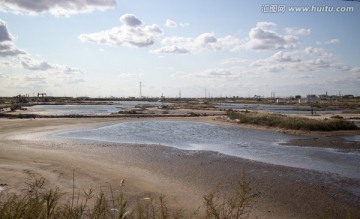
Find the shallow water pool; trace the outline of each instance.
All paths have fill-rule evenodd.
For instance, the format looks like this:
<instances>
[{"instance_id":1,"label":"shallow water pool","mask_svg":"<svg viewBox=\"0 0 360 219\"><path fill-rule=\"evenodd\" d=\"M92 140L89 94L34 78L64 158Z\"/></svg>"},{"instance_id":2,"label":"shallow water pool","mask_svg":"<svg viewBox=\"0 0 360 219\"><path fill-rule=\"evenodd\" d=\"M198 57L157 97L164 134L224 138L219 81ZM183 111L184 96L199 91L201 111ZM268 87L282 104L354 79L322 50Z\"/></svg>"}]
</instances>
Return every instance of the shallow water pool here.
<instances>
[{"instance_id":1,"label":"shallow water pool","mask_svg":"<svg viewBox=\"0 0 360 219\"><path fill-rule=\"evenodd\" d=\"M360 171L358 165L360 162L360 153L356 152L345 152L334 149L324 148L289 146L280 145L279 143L288 141L292 139L301 137L275 132L217 125L207 123L199 122L159 121L138 121L136 122L125 122L99 128L77 131L65 132L56 135L61 137L102 141L135 144L161 145L173 147L183 150L199 150L212 151L227 155L244 158L267 163L285 166L301 168L325 172L334 173L347 177L360 179Z\"/></svg>"}]
</instances>

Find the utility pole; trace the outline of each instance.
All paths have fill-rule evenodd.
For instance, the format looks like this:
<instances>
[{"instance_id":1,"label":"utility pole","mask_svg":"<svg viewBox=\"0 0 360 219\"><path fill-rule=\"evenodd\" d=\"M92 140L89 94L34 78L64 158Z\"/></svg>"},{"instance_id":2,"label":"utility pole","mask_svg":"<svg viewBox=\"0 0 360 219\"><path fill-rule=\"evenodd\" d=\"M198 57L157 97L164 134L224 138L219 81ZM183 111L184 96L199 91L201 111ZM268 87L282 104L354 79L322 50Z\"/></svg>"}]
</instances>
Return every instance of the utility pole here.
<instances>
[{"instance_id":1,"label":"utility pole","mask_svg":"<svg viewBox=\"0 0 360 219\"><path fill-rule=\"evenodd\" d=\"M139 96L141 99L142 95L142 82L140 80L139 84L140 82L140 96Z\"/></svg>"}]
</instances>

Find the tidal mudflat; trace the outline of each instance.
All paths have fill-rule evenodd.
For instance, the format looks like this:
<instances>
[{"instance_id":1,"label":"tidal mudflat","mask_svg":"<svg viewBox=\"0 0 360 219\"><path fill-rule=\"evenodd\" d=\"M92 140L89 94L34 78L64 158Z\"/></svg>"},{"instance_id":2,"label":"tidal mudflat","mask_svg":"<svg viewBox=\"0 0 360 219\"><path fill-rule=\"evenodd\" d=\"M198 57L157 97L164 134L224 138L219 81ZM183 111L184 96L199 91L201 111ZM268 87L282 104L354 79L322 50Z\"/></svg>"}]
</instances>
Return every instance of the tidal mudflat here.
<instances>
[{"instance_id":1,"label":"tidal mudflat","mask_svg":"<svg viewBox=\"0 0 360 219\"><path fill-rule=\"evenodd\" d=\"M250 158L263 153L262 160L269 156L274 160L281 160L283 156L276 157L276 152L267 154L265 149L267 145L282 152L288 148L307 148L279 145L279 143L291 141L295 136L281 134L277 132L261 132L258 139L251 141L257 131L252 129L238 129L238 127L226 127L206 123L210 118L197 117L174 120L154 119L91 118L83 119L0 119L0 127L1 183L8 185L7 189L20 192L30 177L44 177L50 186L59 188L67 194L71 194L73 186L73 175L75 171L75 185L76 189L93 187L97 189L109 188L109 183L116 187L122 178L126 181L125 194L130 201L151 195L165 195L170 208L180 207L186 212L195 212L202 203L202 196L220 184L226 190L244 168L254 191L259 191L261 195L252 209L250 217L267 218L311 218L317 215L345 215L349 212L357 218L360 214L359 210L360 196L359 192L360 180L356 177L349 177L329 171L320 171L313 168L297 168L264 160L258 161ZM319 153L317 160L337 166L337 161L329 161L328 154L323 157ZM323 153L339 153L331 149L324 149ZM57 133L67 133L74 136L60 137ZM84 138L74 138L89 132ZM230 143L222 144L227 139L232 139ZM258 151L251 155L251 148ZM225 129L229 136L218 137L224 135ZM125 136L127 141L119 139ZM202 131L204 135L197 134ZM150 135L154 132L158 135Z\"/></svg>"},{"instance_id":2,"label":"tidal mudflat","mask_svg":"<svg viewBox=\"0 0 360 219\"><path fill-rule=\"evenodd\" d=\"M174 147L182 150L201 151L211 151L223 154L252 160L272 164L300 168L338 174L345 177L355 178L360 179L360 172L358 165L360 162L360 155L359 151L346 151L326 148L326 144L322 147L302 147L280 144L296 139L303 139L304 137L276 132L235 127L211 124L202 122L178 121L138 121L118 123L94 129L81 130L63 133L56 135L64 137L118 143L152 145L160 145Z\"/></svg>"}]
</instances>

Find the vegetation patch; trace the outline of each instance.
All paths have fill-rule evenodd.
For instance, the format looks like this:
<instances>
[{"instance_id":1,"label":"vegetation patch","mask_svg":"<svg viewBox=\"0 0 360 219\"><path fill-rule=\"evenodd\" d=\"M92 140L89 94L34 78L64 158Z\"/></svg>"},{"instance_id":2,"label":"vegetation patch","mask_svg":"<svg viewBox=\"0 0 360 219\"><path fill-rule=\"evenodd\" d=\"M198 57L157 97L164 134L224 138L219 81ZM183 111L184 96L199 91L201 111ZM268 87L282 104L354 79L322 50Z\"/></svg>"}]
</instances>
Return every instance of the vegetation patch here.
<instances>
[{"instance_id":1,"label":"vegetation patch","mask_svg":"<svg viewBox=\"0 0 360 219\"><path fill-rule=\"evenodd\" d=\"M317 120L305 118L289 117L284 115L278 114L264 114L253 112L235 113L237 112L229 112L227 115L230 119L239 121L239 123L260 125L263 126L277 127L287 129L297 130L316 131L326 131L349 130L355 130L359 128L353 122L340 119Z\"/></svg>"},{"instance_id":2,"label":"vegetation patch","mask_svg":"<svg viewBox=\"0 0 360 219\"><path fill-rule=\"evenodd\" d=\"M82 218L93 218L104 219L109 218L113 219L136 218L151 218L155 219L178 218L240 218L247 217L259 193L252 193L249 182L245 177L243 172L234 185L233 189L229 195L219 189L210 192L203 196L204 205L198 211L186 216L179 205L179 209L168 209L165 197L161 196L154 198L150 196L140 198L134 203L129 202L125 197L123 191L124 181L121 180L119 190L115 190L110 186L110 194L106 193L101 190L96 193L93 188L79 192L76 195L73 187L72 198L66 198L64 193L60 192L59 188L51 189L45 188L45 181L42 177L26 184L29 186L20 194L0 192L0 218L5 219L21 219L25 218L29 219Z\"/></svg>"},{"instance_id":3,"label":"vegetation patch","mask_svg":"<svg viewBox=\"0 0 360 219\"><path fill-rule=\"evenodd\" d=\"M138 111L136 110L129 110L125 111L119 111L118 114L138 114Z\"/></svg>"},{"instance_id":4,"label":"vegetation patch","mask_svg":"<svg viewBox=\"0 0 360 219\"><path fill-rule=\"evenodd\" d=\"M22 109L21 105L16 104L13 104L12 106L11 104L10 111L13 112L17 110L22 110Z\"/></svg>"}]
</instances>

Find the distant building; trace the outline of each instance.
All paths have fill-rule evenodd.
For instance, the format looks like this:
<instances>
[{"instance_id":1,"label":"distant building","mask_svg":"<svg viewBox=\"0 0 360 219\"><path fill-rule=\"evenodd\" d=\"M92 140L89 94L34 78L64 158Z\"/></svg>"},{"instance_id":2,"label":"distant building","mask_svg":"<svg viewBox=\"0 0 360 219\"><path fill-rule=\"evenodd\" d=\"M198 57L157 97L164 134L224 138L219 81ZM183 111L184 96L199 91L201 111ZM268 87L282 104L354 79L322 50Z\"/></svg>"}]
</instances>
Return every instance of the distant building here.
<instances>
[{"instance_id":1,"label":"distant building","mask_svg":"<svg viewBox=\"0 0 360 219\"><path fill-rule=\"evenodd\" d=\"M342 98L351 99L349 98L354 98L354 95L343 95Z\"/></svg>"},{"instance_id":2,"label":"distant building","mask_svg":"<svg viewBox=\"0 0 360 219\"><path fill-rule=\"evenodd\" d=\"M277 98L276 101L276 103L286 103L286 101L288 100L284 99Z\"/></svg>"},{"instance_id":3,"label":"distant building","mask_svg":"<svg viewBox=\"0 0 360 219\"><path fill-rule=\"evenodd\" d=\"M254 99L258 100L258 101L263 99L263 97L259 95L254 95Z\"/></svg>"},{"instance_id":4,"label":"distant building","mask_svg":"<svg viewBox=\"0 0 360 219\"><path fill-rule=\"evenodd\" d=\"M309 94L311 95L307 95L306 98L305 102L308 103L314 103L318 102L317 99L317 95L313 94Z\"/></svg>"},{"instance_id":5,"label":"distant building","mask_svg":"<svg viewBox=\"0 0 360 219\"><path fill-rule=\"evenodd\" d=\"M322 94L318 96L320 97L318 98L323 99L328 99L328 95L326 94Z\"/></svg>"}]
</instances>

